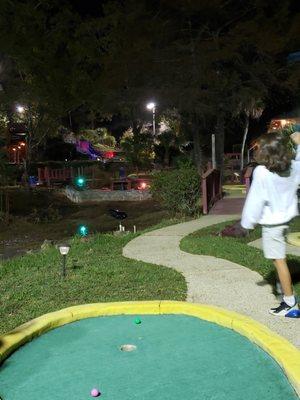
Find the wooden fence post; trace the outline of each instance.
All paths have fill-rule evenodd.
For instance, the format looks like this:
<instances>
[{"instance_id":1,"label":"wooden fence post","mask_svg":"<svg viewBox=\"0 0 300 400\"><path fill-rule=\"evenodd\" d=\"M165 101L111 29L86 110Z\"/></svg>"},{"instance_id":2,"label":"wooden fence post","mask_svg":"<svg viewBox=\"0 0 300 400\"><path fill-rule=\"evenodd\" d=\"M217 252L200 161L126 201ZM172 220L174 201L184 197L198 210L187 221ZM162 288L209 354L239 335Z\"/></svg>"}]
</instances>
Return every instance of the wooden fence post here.
<instances>
[{"instance_id":1,"label":"wooden fence post","mask_svg":"<svg viewBox=\"0 0 300 400\"><path fill-rule=\"evenodd\" d=\"M42 170L42 168L38 168L38 183L41 184L43 183Z\"/></svg>"},{"instance_id":2,"label":"wooden fence post","mask_svg":"<svg viewBox=\"0 0 300 400\"><path fill-rule=\"evenodd\" d=\"M208 212L208 207L207 190L207 183L205 175L203 175L202 178L202 185L201 183L202 189L202 202L203 214L207 214Z\"/></svg>"},{"instance_id":3,"label":"wooden fence post","mask_svg":"<svg viewBox=\"0 0 300 400\"><path fill-rule=\"evenodd\" d=\"M50 187L50 180L49 167L45 167L44 170L44 176L47 183L47 186Z\"/></svg>"}]
</instances>

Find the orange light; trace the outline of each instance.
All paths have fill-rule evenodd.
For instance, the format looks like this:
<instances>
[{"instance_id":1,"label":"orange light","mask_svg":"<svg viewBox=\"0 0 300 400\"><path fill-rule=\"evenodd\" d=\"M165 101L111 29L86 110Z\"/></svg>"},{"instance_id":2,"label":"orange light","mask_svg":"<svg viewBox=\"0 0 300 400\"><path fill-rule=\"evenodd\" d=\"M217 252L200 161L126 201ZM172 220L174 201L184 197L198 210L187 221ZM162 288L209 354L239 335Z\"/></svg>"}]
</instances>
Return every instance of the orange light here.
<instances>
[{"instance_id":1,"label":"orange light","mask_svg":"<svg viewBox=\"0 0 300 400\"><path fill-rule=\"evenodd\" d=\"M138 188L138 190L145 190L147 187L147 183L145 182L141 182Z\"/></svg>"},{"instance_id":2,"label":"orange light","mask_svg":"<svg viewBox=\"0 0 300 400\"><path fill-rule=\"evenodd\" d=\"M281 121L281 126L284 127L287 123L288 122L284 119L282 120Z\"/></svg>"},{"instance_id":3,"label":"orange light","mask_svg":"<svg viewBox=\"0 0 300 400\"><path fill-rule=\"evenodd\" d=\"M16 151L16 148L11 149L14 151Z\"/></svg>"},{"instance_id":4,"label":"orange light","mask_svg":"<svg viewBox=\"0 0 300 400\"><path fill-rule=\"evenodd\" d=\"M23 141L22 143L21 141L20 146L24 147L26 145Z\"/></svg>"},{"instance_id":5,"label":"orange light","mask_svg":"<svg viewBox=\"0 0 300 400\"><path fill-rule=\"evenodd\" d=\"M21 149L21 146L18 146L18 149Z\"/></svg>"}]
</instances>

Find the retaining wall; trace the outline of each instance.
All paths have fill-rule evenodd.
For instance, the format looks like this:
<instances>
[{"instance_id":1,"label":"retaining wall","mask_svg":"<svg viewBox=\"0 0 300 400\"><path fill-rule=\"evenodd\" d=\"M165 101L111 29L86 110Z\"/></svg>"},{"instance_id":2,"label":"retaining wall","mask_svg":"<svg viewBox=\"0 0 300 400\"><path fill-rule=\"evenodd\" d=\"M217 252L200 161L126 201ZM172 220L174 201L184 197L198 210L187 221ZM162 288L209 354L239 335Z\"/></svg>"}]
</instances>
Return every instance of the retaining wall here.
<instances>
[{"instance_id":1,"label":"retaining wall","mask_svg":"<svg viewBox=\"0 0 300 400\"><path fill-rule=\"evenodd\" d=\"M152 198L151 193L147 190L115 190L109 191L98 189L88 189L80 191L77 190L73 187L67 186L65 190L65 194L72 202L76 203L80 203L92 201L94 202L111 201L139 201L148 200Z\"/></svg>"}]
</instances>

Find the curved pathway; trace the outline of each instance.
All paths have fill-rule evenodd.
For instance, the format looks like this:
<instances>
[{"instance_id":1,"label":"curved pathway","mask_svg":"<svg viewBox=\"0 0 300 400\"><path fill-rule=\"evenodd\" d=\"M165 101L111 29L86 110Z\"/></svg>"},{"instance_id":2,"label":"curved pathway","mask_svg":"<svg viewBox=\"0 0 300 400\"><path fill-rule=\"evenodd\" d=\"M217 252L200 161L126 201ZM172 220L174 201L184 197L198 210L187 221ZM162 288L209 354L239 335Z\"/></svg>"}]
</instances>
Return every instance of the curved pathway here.
<instances>
[{"instance_id":1,"label":"curved pathway","mask_svg":"<svg viewBox=\"0 0 300 400\"><path fill-rule=\"evenodd\" d=\"M238 219L239 215L208 215L199 219L148 232L130 241L123 249L123 255L129 258L173 268L183 274L186 280L188 289L187 296L187 301L218 306L246 315L260 322L287 339L300 349L300 323L299 319L275 317L268 313L268 309L279 303L272 293L272 287L258 273L240 265L226 260L208 256L190 254L180 250L180 241L185 236L204 227L229 220Z\"/></svg>"}]
</instances>

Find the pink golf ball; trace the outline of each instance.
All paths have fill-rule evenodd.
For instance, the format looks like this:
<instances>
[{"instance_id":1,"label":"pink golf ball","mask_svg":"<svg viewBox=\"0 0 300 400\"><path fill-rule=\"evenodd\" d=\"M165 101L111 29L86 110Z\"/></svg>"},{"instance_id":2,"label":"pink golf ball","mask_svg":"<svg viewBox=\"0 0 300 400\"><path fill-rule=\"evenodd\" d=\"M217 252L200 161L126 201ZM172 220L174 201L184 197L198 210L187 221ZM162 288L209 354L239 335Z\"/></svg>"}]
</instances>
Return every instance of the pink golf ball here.
<instances>
[{"instance_id":1,"label":"pink golf ball","mask_svg":"<svg viewBox=\"0 0 300 400\"><path fill-rule=\"evenodd\" d=\"M99 394L101 394L97 388L93 388L90 393L91 393L92 398L93 397L97 397L101 395Z\"/></svg>"}]
</instances>

